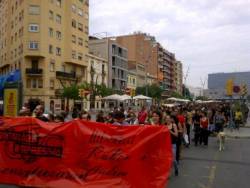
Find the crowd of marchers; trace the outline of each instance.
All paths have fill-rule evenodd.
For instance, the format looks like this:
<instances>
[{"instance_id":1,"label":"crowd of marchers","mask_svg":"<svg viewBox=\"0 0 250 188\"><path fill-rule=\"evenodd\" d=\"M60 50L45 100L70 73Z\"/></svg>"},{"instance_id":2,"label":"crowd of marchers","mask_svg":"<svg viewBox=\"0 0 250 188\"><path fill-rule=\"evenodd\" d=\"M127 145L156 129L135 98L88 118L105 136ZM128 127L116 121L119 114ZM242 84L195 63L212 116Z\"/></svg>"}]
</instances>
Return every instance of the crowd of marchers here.
<instances>
[{"instance_id":1,"label":"crowd of marchers","mask_svg":"<svg viewBox=\"0 0 250 188\"><path fill-rule=\"evenodd\" d=\"M247 106L243 103L241 107L235 107L230 103L223 103L202 104L189 103L172 107L157 106L143 107L139 110L135 110L130 107L126 109L122 107L115 107L107 113L100 111L94 116L96 117L92 119L92 114L87 111L78 111L74 108L71 113L62 112L55 114L44 114L44 106L39 105L31 112L29 108L25 106L20 110L19 115L22 116L31 116L46 122L53 122L58 123L67 122L77 118L87 121L94 121L102 123L106 123L118 126L128 126L137 125L142 126L146 125L159 126L166 126L169 130L171 135L172 147L174 159L173 164L174 173L177 177L179 173L178 165L182 157L183 146L189 148L192 143L195 147L205 145L202 147L207 147L209 143L209 136L223 131L224 127L230 127L238 130L247 120L249 110Z\"/></svg>"}]
</instances>

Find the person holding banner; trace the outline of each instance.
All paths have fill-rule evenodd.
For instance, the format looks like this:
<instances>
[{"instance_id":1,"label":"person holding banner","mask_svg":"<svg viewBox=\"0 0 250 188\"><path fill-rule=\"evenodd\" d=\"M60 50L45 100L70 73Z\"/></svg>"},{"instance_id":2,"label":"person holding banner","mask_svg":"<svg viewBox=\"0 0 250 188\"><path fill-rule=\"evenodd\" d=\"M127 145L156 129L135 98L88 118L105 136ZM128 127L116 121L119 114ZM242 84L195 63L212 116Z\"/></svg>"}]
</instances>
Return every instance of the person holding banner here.
<instances>
[{"instance_id":1,"label":"person holding banner","mask_svg":"<svg viewBox=\"0 0 250 188\"><path fill-rule=\"evenodd\" d=\"M176 147L178 135L178 130L176 124L174 123L174 119L172 118L168 115L165 118L165 124L168 128L170 132L171 136L172 146L174 167L175 172L175 176L178 176L179 172L178 168L178 164L176 158Z\"/></svg>"},{"instance_id":2,"label":"person holding banner","mask_svg":"<svg viewBox=\"0 0 250 188\"><path fill-rule=\"evenodd\" d=\"M160 111L154 111L152 114L152 118L151 125L161 125L162 119L162 115Z\"/></svg>"}]
</instances>

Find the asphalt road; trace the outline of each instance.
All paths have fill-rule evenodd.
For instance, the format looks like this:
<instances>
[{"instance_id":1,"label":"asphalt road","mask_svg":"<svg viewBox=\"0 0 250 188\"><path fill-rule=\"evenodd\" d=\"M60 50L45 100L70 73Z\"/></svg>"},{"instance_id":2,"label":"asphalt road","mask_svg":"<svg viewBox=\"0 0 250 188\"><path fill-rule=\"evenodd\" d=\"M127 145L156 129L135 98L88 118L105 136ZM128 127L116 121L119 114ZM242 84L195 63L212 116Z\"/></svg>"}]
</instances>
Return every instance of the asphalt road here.
<instances>
[{"instance_id":1,"label":"asphalt road","mask_svg":"<svg viewBox=\"0 0 250 188\"><path fill-rule=\"evenodd\" d=\"M215 138L210 138L210 142L208 148L202 147L203 146L196 147L192 146L191 148L184 150L183 155L183 159L180 164L180 173L178 177L175 177L173 174L170 178L168 188L249 188L250 186L250 139L227 139L225 151L221 152L218 151L218 144Z\"/></svg>"}]
</instances>

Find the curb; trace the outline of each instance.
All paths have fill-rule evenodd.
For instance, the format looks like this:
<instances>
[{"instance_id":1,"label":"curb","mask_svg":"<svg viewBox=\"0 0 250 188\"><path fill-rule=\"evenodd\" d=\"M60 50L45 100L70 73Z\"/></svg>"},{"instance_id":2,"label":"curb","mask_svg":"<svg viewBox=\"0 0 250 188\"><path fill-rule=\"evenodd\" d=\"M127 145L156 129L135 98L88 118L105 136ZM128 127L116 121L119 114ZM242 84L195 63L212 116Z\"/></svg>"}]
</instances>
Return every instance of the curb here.
<instances>
[{"instance_id":1,"label":"curb","mask_svg":"<svg viewBox=\"0 0 250 188\"><path fill-rule=\"evenodd\" d=\"M226 135L226 138L239 139L250 139L250 136L236 136Z\"/></svg>"}]
</instances>

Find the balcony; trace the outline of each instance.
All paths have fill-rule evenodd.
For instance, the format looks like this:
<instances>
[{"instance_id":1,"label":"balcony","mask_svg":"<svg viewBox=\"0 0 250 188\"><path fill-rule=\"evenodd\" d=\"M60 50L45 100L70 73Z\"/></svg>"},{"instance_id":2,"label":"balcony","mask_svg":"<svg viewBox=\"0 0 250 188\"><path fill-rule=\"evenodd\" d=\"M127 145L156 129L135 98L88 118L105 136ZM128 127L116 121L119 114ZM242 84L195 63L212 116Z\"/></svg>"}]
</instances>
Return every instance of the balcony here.
<instances>
[{"instance_id":1,"label":"balcony","mask_svg":"<svg viewBox=\"0 0 250 188\"><path fill-rule=\"evenodd\" d=\"M60 71L56 71L56 76L57 78L70 79L76 79L76 73L75 72L69 73Z\"/></svg>"},{"instance_id":2,"label":"balcony","mask_svg":"<svg viewBox=\"0 0 250 188\"><path fill-rule=\"evenodd\" d=\"M43 70L41 69L27 68L26 70L26 74L32 76L42 76L43 72Z\"/></svg>"}]
</instances>

